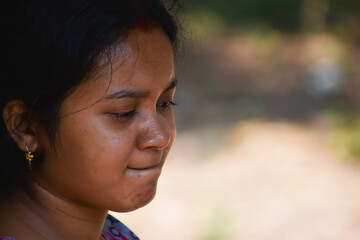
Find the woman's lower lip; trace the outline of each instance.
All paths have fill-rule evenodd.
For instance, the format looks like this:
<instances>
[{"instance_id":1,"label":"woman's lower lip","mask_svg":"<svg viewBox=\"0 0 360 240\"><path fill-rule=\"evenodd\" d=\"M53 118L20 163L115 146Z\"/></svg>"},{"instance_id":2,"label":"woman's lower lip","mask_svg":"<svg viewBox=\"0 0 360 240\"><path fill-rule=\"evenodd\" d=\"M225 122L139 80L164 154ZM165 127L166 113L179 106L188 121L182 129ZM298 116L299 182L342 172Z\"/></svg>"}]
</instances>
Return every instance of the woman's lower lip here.
<instances>
[{"instance_id":1,"label":"woman's lower lip","mask_svg":"<svg viewBox=\"0 0 360 240\"><path fill-rule=\"evenodd\" d=\"M133 168L127 167L126 171L128 175L137 177L151 175L155 175L159 176L161 172L162 167L162 163L160 163L156 165L151 167L145 168Z\"/></svg>"},{"instance_id":2,"label":"woman's lower lip","mask_svg":"<svg viewBox=\"0 0 360 240\"><path fill-rule=\"evenodd\" d=\"M138 168L127 167L127 169L128 169L136 171L143 171L159 168L161 168L162 164L162 162L159 163L155 165L150 167Z\"/></svg>"}]
</instances>

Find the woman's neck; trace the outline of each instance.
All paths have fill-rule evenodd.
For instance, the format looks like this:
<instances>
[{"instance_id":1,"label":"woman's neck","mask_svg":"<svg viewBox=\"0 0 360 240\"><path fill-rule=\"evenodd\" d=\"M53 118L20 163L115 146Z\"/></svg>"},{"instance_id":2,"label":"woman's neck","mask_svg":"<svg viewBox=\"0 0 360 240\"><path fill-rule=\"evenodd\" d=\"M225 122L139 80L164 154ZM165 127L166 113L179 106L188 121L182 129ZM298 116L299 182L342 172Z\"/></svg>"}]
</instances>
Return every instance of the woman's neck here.
<instances>
[{"instance_id":1,"label":"woman's neck","mask_svg":"<svg viewBox=\"0 0 360 240\"><path fill-rule=\"evenodd\" d=\"M38 239L64 240L65 239L88 240L99 240L107 213L106 210L93 209L76 204L60 197L48 191L36 182L31 182L27 190L26 191L22 190L17 193L10 204L8 205L12 210L12 218L16 219L13 223L20 222L19 226L23 225L29 231L33 231L33 234L38 234ZM28 239L28 235L19 236L17 232L12 237L19 239L17 240Z\"/></svg>"}]
</instances>

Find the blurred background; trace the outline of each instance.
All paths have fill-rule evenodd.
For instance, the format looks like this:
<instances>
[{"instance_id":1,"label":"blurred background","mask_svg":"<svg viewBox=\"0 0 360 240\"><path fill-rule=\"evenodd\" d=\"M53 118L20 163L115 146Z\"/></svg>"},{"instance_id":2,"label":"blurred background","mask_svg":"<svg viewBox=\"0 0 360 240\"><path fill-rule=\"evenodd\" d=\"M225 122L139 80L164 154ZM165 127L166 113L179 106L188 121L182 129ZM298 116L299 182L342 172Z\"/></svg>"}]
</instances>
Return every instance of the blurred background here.
<instances>
[{"instance_id":1,"label":"blurred background","mask_svg":"<svg viewBox=\"0 0 360 240\"><path fill-rule=\"evenodd\" d=\"M178 240L322 240L360 240L360 46L360 1L354 0L193 0L184 3L185 8L178 11L183 29L183 49L178 55L177 76L179 83L176 100L179 105L174 108L177 120L178 136L159 182L158 193L154 201L147 206L134 212L116 215L145 240L165 239Z\"/></svg>"}]
</instances>

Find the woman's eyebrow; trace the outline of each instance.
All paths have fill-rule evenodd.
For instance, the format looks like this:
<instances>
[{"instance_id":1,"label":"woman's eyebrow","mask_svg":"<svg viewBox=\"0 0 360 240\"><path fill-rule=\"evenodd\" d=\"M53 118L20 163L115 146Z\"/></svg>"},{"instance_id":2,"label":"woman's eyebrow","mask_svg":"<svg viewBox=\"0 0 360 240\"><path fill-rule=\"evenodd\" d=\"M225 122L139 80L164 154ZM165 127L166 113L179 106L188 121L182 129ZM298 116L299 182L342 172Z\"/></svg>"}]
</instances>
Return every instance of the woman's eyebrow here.
<instances>
[{"instance_id":1,"label":"woman's eyebrow","mask_svg":"<svg viewBox=\"0 0 360 240\"><path fill-rule=\"evenodd\" d=\"M129 89L122 89L118 91L108 95L103 98L106 100L116 99L125 98L144 98L149 96L151 92L147 91L141 91ZM177 83L178 82L176 78L173 78L169 84L162 93L164 93L176 87Z\"/></svg>"},{"instance_id":2,"label":"woman's eyebrow","mask_svg":"<svg viewBox=\"0 0 360 240\"><path fill-rule=\"evenodd\" d=\"M116 99L125 98L144 98L150 95L150 92L146 91L142 91L127 89L123 89L108 95L103 98L106 100Z\"/></svg>"},{"instance_id":3,"label":"woman's eyebrow","mask_svg":"<svg viewBox=\"0 0 360 240\"><path fill-rule=\"evenodd\" d=\"M172 89L174 89L177 85L178 81L175 77L173 78L172 79L170 83L167 87L162 93L164 93Z\"/></svg>"}]
</instances>

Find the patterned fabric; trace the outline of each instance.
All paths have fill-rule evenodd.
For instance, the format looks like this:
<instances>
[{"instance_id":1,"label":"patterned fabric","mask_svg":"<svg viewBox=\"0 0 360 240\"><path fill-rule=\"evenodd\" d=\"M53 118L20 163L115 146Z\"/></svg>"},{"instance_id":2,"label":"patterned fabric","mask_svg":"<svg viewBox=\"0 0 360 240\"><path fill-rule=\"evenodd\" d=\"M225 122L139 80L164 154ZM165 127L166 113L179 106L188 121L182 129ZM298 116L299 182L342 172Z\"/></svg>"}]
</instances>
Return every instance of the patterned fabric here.
<instances>
[{"instance_id":1,"label":"patterned fabric","mask_svg":"<svg viewBox=\"0 0 360 240\"><path fill-rule=\"evenodd\" d=\"M110 215L107 215L101 236L105 239L108 240L139 240L139 238L129 229L123 224L115 218ZM10 237L0 237L0 240L16 240Z\"/></svg>"},{"instance_id":2,"label":"patterned fabric","mask_svg":"<svg viewBox=\"0 0 360 240\"><path fill-rule=\"evenodd\" d=\"M103 229L102 236L103 237L107 240L139 240L139 238L129 229L123 224L115 218L110 215L108 215L105 222Z\"/></svg>"}]
</instances>

